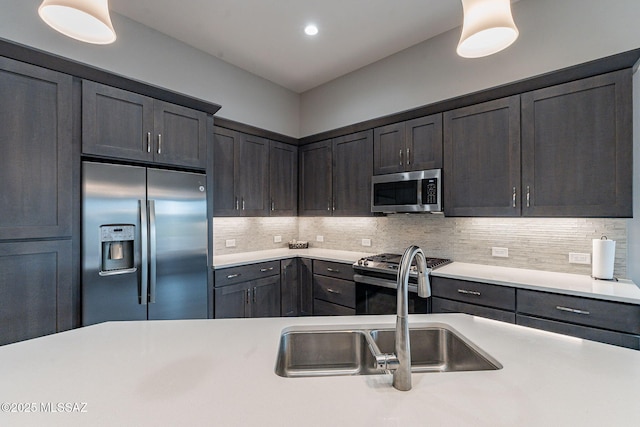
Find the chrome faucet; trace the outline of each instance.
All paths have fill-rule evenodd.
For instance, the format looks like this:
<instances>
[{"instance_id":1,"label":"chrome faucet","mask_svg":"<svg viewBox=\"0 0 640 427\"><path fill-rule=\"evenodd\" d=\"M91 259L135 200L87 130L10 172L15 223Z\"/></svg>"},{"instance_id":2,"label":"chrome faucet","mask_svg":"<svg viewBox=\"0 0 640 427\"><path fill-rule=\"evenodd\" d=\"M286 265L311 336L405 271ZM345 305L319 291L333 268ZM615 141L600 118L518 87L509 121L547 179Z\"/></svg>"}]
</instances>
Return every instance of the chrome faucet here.
<instances>
[{"instance_id":1,"label":"chrome faucet","mask_svg":"<svg viewBox=\"0 0 640 427\"><path fill-rule=\"evenodd\" d=\"M411 357L408 318L408 285L410 269L412 261L415 257L417 266L418 286L418 296L424 298L431 296L431 289L427 271L426 257L421 249L416 246L411 246L407 248L402 257L397 278L397 315L395 339L395 354L399 363L393 372L393 386L397 389L403 391L407 391L411 389Z\"/></svg>"}]
</instances>

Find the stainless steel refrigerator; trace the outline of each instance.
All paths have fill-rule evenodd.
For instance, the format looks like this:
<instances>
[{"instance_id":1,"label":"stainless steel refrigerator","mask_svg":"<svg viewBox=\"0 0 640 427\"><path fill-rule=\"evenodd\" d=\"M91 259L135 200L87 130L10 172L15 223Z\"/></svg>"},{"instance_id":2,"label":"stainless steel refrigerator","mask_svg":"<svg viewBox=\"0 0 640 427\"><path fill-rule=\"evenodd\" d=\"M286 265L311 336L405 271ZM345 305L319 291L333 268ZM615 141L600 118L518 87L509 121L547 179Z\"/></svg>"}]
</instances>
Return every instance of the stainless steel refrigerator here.
<instances>
[{"instance_id":1,"label":"stainless steel refrigerator","mask_svg":"<svg viewBox=\"0 0 640 427\"><path fill-rule=\"evenodd\" d=\"M208 313L207 292L207 220L205 175L141 167L90 162L83 162L82 197L82 311L83 325L115 320L207 318Z\"/></svg>"}]
</instances>

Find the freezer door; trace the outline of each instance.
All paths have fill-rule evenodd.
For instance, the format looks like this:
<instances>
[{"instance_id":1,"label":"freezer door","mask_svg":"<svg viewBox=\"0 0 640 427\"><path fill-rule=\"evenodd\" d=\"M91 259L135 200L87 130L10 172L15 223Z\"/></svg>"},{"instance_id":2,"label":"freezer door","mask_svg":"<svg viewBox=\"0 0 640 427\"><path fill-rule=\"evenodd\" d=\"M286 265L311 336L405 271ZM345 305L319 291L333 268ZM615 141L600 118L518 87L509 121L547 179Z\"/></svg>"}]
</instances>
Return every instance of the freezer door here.
<instances>
[{"instance_id":1,"label":"freezer door","mask_svg":"<svg viewBox=\"0 0 640 427\"><path fill-rule=\"evenodd\" d=\"M146 207L145 168L128 166L87 162L83 162L82 197L82 324L87 325L114 320L141 320L147 318L146 298L141 298L145 293L145 287L140 282L143 274L141 248L146 239L145 232L146 224L141 224L141 207ZM112 245L104 240L130 238L124 235L133 231L133 268L117 270L127 253L122 246L116 242ZM113 270L104 272L105 262L110 263ZM117 233L123 233L119 238Z\"/></svg>"},{"instance_id":2,"label":"freezer door","mask_svg":"<svg viewBox=\"0 0 640 427\"><path fill-rule=\"evenodd\" d=\"M148 319L186 319L207 318L207 239L206 180L205 175L201 174L153 169L147 169L147 183L149 214L149 240L150 248L149 264L149 293Z\"/></svg>"}]
</instances>

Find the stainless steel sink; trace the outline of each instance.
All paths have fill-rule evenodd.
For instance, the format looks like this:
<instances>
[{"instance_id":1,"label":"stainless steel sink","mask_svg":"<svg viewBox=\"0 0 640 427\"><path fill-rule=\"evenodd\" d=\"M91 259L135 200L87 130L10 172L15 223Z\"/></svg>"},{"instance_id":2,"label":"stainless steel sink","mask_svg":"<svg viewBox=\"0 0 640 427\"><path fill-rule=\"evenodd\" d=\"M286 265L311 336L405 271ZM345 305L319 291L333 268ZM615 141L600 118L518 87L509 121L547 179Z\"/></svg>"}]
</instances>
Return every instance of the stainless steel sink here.
<instances>
[{"instance_id":1,"label":"stainless steel sink","mask_svg":"<svg viewBox=\"0 0 640 427\"><path fill-rule=\"evenodd\" d=\"M316 330L289 328L281 333L275 372L281 377L302 377L348 375L370 375L383 374L387 372L376 368L376 354L393 352L395 348L395 329L372 328L343 329L337 328ZM502 365L485 352L445 324L432 324L428 326L410 328L412 372L442 372L502 369Z\"/></svg>"}]
</instances>

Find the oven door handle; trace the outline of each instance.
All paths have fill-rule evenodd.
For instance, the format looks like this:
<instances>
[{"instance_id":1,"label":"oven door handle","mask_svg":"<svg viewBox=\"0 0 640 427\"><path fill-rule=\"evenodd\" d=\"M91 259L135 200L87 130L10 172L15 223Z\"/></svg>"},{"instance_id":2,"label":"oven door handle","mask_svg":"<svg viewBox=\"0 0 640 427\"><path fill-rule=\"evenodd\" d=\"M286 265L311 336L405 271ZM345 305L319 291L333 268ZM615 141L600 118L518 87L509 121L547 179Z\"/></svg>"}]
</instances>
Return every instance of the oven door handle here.
<instances>
[{"instance_id":1,"label":"oven door handle","mask_svg":"<svg viewBox=\"0 0 640 427\"><path fill-rule=\"evenodd\" d=\"M354 274L353 278L354 282L393 289L397 289L397 282L393 280L390 280L358 274ZM409 282L408 291L413 293L417 293L417 285Z\"/></svg>"}]
</instances>

